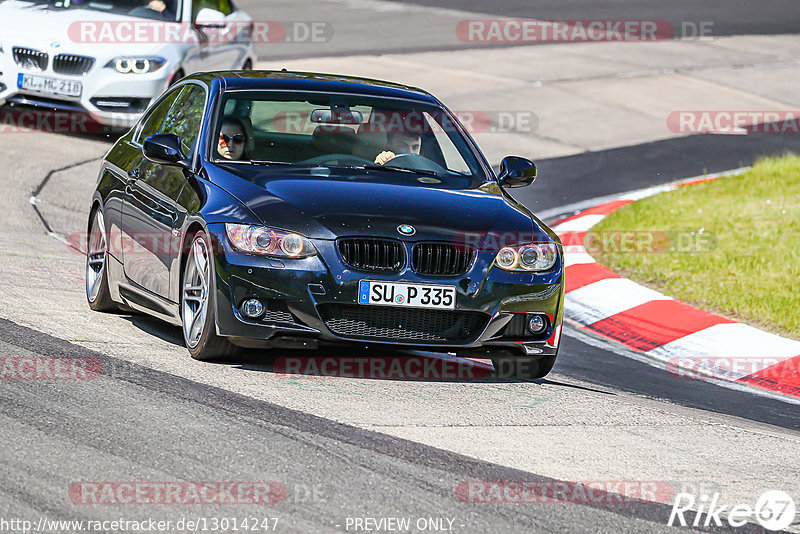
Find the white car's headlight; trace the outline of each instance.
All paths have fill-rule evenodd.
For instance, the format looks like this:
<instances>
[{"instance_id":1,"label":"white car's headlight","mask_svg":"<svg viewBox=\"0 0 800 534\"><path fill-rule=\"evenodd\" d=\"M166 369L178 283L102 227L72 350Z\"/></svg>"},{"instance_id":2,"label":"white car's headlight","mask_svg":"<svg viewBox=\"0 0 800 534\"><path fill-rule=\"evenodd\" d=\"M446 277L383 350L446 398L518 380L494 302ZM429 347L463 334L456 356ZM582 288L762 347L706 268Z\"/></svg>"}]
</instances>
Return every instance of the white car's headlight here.
<instances>
[{"instance_id":1,"label":"white car's headlight","mask_svg":"<svg viewBox=\"0 0 800 534\"><path fill-rule=\"evenodd\" d=\"M260 226L226 223L226 231L229 241L235 249L245 253L288 258L301 258L316 255L316 250L311 242L305 237L296 233Z\"/></svg>"},{"instance_id":2,"label":"white car's headlight","mask_svg":"<svg viewBox=\"0 0 800 534\"><path fill-rule=\"evenodd\" d=\"M495 260L497 265L502 269L509 271L546 271L554 266L558 253L557 245L554 243L533 243L529 244L503 247L498 253Z\"/></svg>"},{"instance_id":3,"label":"white car's headlight","mask_svg":"<svg viewBox=\"0 0 800 534\"><path fill-rule=\"evenodd\" d=\"M162 67L166 62L165 58L157 57L118 57L108 62L105 67L115 69L117 72L125 74L129 73L138 74L143 74L156 71Z\"/></svg>"}]
</instances>

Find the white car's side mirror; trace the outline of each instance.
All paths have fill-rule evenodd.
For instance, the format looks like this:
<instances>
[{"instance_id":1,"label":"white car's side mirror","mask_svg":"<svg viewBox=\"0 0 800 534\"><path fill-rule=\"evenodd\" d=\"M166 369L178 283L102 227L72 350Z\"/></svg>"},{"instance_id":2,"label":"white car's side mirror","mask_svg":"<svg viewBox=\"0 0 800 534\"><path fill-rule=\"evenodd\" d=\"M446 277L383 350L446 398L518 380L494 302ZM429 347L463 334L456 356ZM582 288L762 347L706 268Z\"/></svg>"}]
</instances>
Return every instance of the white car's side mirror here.
<instances>
[{"instance_id":1,"label":"white car's side mirror","mask_svg":"<svg viewBox=\"0 0 800 534\"><path fill-rule=\"evenodd\" d=\"M225 16L222 12L209 8L202 8L197 14L194 21L196 26L203 28L225 28Z\"/></svg>"}]
</instances>

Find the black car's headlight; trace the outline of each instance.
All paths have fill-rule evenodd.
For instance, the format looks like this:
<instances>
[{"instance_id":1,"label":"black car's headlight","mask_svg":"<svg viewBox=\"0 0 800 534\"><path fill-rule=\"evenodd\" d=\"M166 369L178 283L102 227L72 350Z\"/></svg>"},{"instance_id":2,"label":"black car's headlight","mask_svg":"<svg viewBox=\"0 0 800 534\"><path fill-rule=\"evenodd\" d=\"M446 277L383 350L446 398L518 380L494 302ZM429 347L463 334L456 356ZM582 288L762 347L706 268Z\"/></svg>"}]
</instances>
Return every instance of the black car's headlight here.
<instances>
[{"instance_id":1,"label":"black car's headlight","mask_svg":"<svg viewBox=\"0 0 800 534\"><path fill-rule=\"evenodd\" d=\"M237 250L245 253L286 258L302 258L315 255L317 251L309 239L299 234L282 230L261 226L226 223L226 232L231 245Z\"/></svg>"},{"instance_id":2,"label":"black car's headlight","mask_svg":"<svg viewBox=\"0 0 800 534\"><path fill-rule=\"evenodd\" d=\"M161 68L166 62L165 58L157 57L118 57L108 62L104 67L115 69L117 72L125 74L129 73L142 74L153 72Z\"/></svg>"},{"instance_id":3,"label":"black car's headlight","mask_svg":"<svg viewBox=\"0 0 800 534\"><path fill-rule=\"evenodd\" d=\"M497 254L495 261L499 268L509 271L546 271L554 266L558 253L557 245L554 243L532 243L528 244L503 247Z\"/></svg>"}]
</instances>

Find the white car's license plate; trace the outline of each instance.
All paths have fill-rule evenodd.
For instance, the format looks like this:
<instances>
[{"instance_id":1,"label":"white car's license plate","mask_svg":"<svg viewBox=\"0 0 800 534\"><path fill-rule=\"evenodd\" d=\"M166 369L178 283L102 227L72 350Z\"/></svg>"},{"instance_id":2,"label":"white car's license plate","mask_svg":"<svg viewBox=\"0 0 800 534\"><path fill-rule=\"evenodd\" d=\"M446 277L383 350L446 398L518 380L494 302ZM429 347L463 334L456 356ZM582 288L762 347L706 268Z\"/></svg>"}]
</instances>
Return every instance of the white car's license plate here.
<instances>
[{"instance_id":1,"label":"white car's license plate","mask_svg":"<svg viewBox=\"0 0 800 534\"><path fill-rule=\"evenodd\" d=\"M426 308L455 309L456 286L442 286L423 284L411 284L361 280L359 286L359 296L358 300L360 304L371 304Z\"/></svg>"},{"instance_id":2,"label":"white car's license plate","mask_svg":"<svg viewBox=\"0 0 800 534\"><path fill-rule=\"evenodd\" d=\"M79 97L82 92L82 83L78 81L59 79L20 73L18 76L18 80L17 84L19 88L39 92L58 95L74 97Z\"/></svg>"}]
</instances>

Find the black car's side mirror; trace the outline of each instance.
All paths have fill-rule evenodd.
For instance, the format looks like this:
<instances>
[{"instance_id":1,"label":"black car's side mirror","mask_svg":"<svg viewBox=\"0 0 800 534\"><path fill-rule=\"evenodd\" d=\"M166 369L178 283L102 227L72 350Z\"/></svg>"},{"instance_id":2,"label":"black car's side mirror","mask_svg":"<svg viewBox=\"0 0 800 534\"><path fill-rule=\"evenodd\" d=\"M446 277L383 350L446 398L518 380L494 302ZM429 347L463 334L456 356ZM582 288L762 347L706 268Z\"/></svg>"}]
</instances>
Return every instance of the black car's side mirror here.
<instances>
[{"instance_id":1,"label":"black car's side mirror","mask_svg":"<svg viewBox=\"0 0 800 534\"><path fill-rule=\"evenodd\" d=\"M507 156L502 161L498 178L501 186L510 188L527 186L531 184L535 181L537 174L536 165L531 161L525 158L514 156Z\"/></svg>"},{"instance_id":2,"label":"black car's side mirror","mask_svg":"<svg viewBox=\"0 0 800 534\"><path fill-rule=\"evenodd\" d=\"M152 162L165 165L173 165L186 168L190 168L191 164L186 158L182 151L181 140L177 135L169 133L151 135L146 138L143 145L143 153L146 159Z\"/></svg>"}]
</instances>

